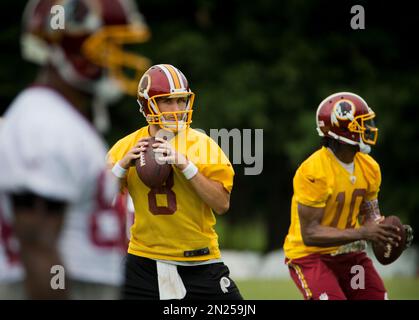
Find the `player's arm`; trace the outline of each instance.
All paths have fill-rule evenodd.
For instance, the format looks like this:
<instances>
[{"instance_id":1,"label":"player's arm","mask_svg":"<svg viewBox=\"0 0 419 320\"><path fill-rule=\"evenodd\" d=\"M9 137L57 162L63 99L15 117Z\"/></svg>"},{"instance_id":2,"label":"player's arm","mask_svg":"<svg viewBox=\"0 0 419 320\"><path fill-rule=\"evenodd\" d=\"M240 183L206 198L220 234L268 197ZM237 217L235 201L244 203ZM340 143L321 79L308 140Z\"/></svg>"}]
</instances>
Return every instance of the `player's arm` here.
<instances>
[{"instance_id":1,"label":"player's arm","mask_svg":"<svg viewBox=\"0 0 419 320\"><path fill-rule=\"evenodd\" d=\"M305 245L310 246L327 247L343 245L358 240L368 240L380 243L384 245L389 242L398 247L397 241L392 239L399 239L396 226L379 224L371 221L356 229L340 229L328 226L320 225L324 214L324 208L317 208L303 205L299 203L298 206L298 211L300 222L303 241Z\"/></svg>"},{"instance_id":2,"label":"player's arm","mask_svg":"<svg viewBox=\"0 0 419 320\"><path fill-rule=\"evenodd\" d=\"M146 148L148 145L148 138L143 138L138 141L123 157L123 158L115 163L111 159L108 153L107 161L107 165L108 169L112 171L113 175L119 178L120 188L123 189L125 181L125 178L127 171L130 167L135 165L135 161L140 157L140 153L146 150Z\"/></svg>"},{"instance_id":3,"label":"player's arm","mask_svg":"<svg viewBox=\"0 0 419 320\"><path fill-rule=\"evenodd\" d=\"M230 194L220 182L212 180L198 171L188 180L195 191L204 202L218 214L223 214L227 212L230 206ZM189 162L183 154L179 153L166 141L160 138L156 138L157 143L153 144L154 152L166 156L160 156L158 160L174 164L181 172L188 166Z\"/></svg>"},{"instance_id":4,"label":"player's arm","mask_svg":"<svg viewBox=\"0 0 419 320\"><path fill-rule=\"evenodd\" d=\"M130 167L135 165L135 160L136 160L140 157L140 153L145 151L147 146L148 146L148 138L143 138L138 141L134 147L129 150L119 162L118 162L120 166L126 170L128 170Z\"/></svg>"},{"instance_id":5,"label":"player's arm","mask_svg":"<svg viewBox=\"0 0 419 320\"><path fill-rule=\"evenodd\" d=\"M384 220L384 216L381 215L379 207L378 199L369 200L365 201L361 204L360 211L361 224L367 224L373 222L380 222ZM413 239L413 230L410 225L403 225L406 235L406 248L410 247L412 243Z\"/></svg>"},{"instance_id":6,"label":"player's arm","mask_svg":"<svg viewBox=\"0 0 419 320\"><path fill-rule=\"evenodd\" d=\"M377 222L381 222L385 218L381 215L378 203L378 199L373 199L375 200L371 200L363 201L360 207L359 218L360 216L360 223L363 224L373 221Z\"/></svg>"},{"instance_id":7,"label":"player's arm","mask_svg":"<svg viewBox=\"0 0 419 320\"><path fill-rule=\"evenodd\" d=\"M193 177L189 181L192 186L196 192L205 203L209 206L218 214L223 214L227 212L230 206L230 193L226 190L220 182L212 180L208 178L199 172ZM180 166L179 169L182 170L186 167Z\"/></svg>"},{"instance_id":8,"label":"player's arm","mask_svg":"<svg viewBox=\"0 0 419 320\"><path fill-rule=\"evenodd\" d=\"M26 271L25 285L30 299L63 299L68 298L66 291L61 289L53 290L51 287L51 267L55 265L63 265L58 252L58 241L64 218L64 211L66 206L64 202L49 200L30 193L26 193L12 196L15 215L14 227L18 241L19 239L21 259Z\"/></svg>"}]
</instances>

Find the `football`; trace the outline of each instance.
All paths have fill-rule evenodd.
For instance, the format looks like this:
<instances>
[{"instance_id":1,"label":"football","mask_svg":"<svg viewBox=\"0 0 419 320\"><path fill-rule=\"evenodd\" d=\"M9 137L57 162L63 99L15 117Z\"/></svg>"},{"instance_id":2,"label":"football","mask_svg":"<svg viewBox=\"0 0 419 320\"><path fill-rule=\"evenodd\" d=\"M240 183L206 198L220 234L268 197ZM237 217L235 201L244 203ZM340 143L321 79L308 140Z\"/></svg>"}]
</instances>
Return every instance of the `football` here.
<instances>
[{"instance_id":1,"label":"football","mask_svg":"<svg viewBox=\"0 0 419 320\"><path fill-rule=\"evenodd\" d=\"M397 216L389 216L384 219L381 223L397 226L400 229L399 234L401 238L399 242L399 246L397 248L389 243L384 247L381 245L373 242L373 251L376 258L382 265L387 265L393 262L398 259L404 250L406 243L406 234L403 226L400 220Z\"/></svg>"},{"instance_id":2,"label":"football","mask_svg":"<svg viewBox=\"0 0 419 320\"><path fill-rule=\"evenodd\" d=\"M141 152L140 157L136 160L135 165L138 176L144 184L151 188L159 187L163 185L169 176L172 170L172 166L169 164L159 164L156 159L153 150L152 144L155 143L155 138L151 137L148 141L149 143L145 151Z\"/></svg>"}]
</instances>

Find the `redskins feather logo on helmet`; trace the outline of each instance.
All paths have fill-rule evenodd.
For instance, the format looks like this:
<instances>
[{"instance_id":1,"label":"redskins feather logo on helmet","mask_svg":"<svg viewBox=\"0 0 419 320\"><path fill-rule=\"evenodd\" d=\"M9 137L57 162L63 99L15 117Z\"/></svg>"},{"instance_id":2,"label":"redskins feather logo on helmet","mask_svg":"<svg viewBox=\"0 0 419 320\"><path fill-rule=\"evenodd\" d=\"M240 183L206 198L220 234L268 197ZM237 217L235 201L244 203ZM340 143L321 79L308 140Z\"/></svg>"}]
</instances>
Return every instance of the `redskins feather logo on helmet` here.
<instances>
[{"instance_id":1,"label":"redskins feather logo on helmet","mask_svg":"<svg viewBox=\"0 0 419 320\"><path fill-rule=\"evenodd\" d=\"M355 106L352 101L348 100L342 100L335 103L331 116L331 120L333 125L339 126L339 120L351 120L351 122L354 118L355 110Z\"/></svg>"},{"instance_id":2,"label":"redskins feather logo on helmet","mask_svg":"<svg viewBox=\"0 0 419 320\"><path fill-rule=\"evenodd\" d=\"M361 150L369 150L368 145L375 145L378 137L378 130L374 123L375 114L363 98L353 93L347 92L339 92L329 96L321 102L317 110L316 116L317 130L320 136L326 136L340 141L343 143L353 145L359 145Z\"/></svg>"},{"instance_id":3,"label":"redskins feather logo on helmet","mask_svg":"<svg viewBox=\"0 0 419 320\"><path fill-rule=\"evenodd\" d=\"M158 125L162 128L175 132L184 129L188 127L192 121L193 104L195 95L190 89L187 79L181 71L175 67L169 64L161 64L153 66L145 72L138 84L137 99L141 111L149 124L154 124ZM186 97L186 102L184 110L172 112L161 112L158 106L156 99L161 97L176 98Z\"/></svg>"}]
</instances>

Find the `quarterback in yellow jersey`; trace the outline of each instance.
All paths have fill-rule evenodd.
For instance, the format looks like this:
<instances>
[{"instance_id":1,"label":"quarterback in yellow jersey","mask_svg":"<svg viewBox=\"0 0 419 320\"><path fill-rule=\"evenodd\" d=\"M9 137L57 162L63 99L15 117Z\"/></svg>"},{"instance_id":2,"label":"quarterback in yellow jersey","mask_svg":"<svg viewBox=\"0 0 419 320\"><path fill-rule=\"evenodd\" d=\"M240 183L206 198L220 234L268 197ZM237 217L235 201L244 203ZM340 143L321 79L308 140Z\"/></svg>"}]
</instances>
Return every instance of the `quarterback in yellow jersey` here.
<instances>
[{"instance_id":1,"label":"quarterback in yellow jersey","mask_svg":"<svg viewBox=\"0 0 419 320\"><path fill-rule=\"evenodd\" d=\"M218 242L218 237L214 229L216 221L214 213L223 214L228 210L233 183L234 171L230 162L216 142L200 131L190 128L194 95L184 74L174 66L166 64L160 64L151 67L141 78L138 88L138 101L141 111L149 124L118 141L108 153L108 162L114 174L120 178L122 190L127 188L133 200L135 211L135 220L132 227L125 272L125 283L122 294L123 299L242 299L236 284L229 278L229 268L222 262ZM150 137L157 138L152 146L157 160L171 164L173 169L163 186L154 188L147 187L138 176L134 163L148 147Z\"/></svg>"},{"instance_id":2,"label":"quarterback in yellow jersey","mask_svg":"<svg viewBox=\"0 0 419 320\"><path fill-rule=\"evenodd\" d=\"M284 245L286 260L292 278L306 299L385 299L387 295L383 282L365 252L366 240L383 244L390 243L397 246L400 239L395 226L378 224L383 218L380 214L377 199L381 181L380 166L369 154L371 146L376 144L378 131L373 121L375 114L360 96L347 92L340 92L329 96L321 102L317 110L316 118L318 134L323 138L323 147L304 161L298 169L293 179L294 193L291 206L291 223ZM360 265L364 270L365 282L363 287L354 286L351 280L354 275L351 268ZM411 233L410 227L406 225L405 229Z\"/></svg>"}]
</instances>

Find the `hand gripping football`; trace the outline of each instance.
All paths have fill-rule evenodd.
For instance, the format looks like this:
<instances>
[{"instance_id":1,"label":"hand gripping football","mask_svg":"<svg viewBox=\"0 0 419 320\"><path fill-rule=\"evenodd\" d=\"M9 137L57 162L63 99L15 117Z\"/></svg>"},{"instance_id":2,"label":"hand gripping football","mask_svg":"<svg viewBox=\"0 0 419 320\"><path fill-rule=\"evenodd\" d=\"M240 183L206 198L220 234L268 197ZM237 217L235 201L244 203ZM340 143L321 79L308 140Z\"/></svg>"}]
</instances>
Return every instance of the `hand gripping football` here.
<instances>
[{"instance_id":1,"label":"hand gripping football","mask_svg":"<svg viewBox=\"0 0 419 320\"><path fill-rule=\"evenodd\" d=\"M169 176L172 170L172 166L169 164L159 164L155 158L156 154L153 150L152 144L155 143L155 138L151 137L148 141L149 142L146 150L140 153L140 157L135 162L136 169L138 176L144 184L151 188L161 187L165 182Z\"/></svg>"},{"instance_id":2,"label":"hand gripping football","mask_svg":"<svg viewBox=\"0 0 419 320\"><path fill-rule=\"evenodd\" d=\"M375 256L380 263L384 265L388 265L398 259L404 250L406 246L406 235L405 230L400 220L397 216L389 216L384 219L381 223L397 226L399 229L399 235L402 239L398 242L399 246L398 247L394 246L389 243L387 243L385 247L377 243L373 243L372 248L373 246L373 251Z\"/></svg>"}]
</instances>

